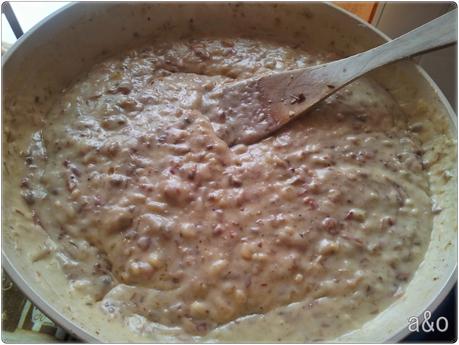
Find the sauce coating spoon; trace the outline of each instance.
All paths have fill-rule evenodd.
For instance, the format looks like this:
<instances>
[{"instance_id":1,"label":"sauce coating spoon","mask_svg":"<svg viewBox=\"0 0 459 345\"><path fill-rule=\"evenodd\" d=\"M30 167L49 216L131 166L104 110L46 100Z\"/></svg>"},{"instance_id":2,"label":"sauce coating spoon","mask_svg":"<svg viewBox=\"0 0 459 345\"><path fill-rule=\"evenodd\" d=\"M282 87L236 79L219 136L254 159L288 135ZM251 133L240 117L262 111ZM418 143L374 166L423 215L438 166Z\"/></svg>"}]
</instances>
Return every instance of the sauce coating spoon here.
<instances>
[{"instance_id":1,"label":"sauce coating spoon","mask_svg":"<svg viewBox=\"0 0 459 345\"><path fill-rule=\"evenodd\" d=\"M222 96L215 114L210 116L211 121L220 123L217 129L217 135L230 145L241 143L250 144L264 138L355 79L376 68L404 58L452 44L457 40L457 9L442 16L391 41L372 49L343 59L311 67L261 76L226 85L222 90Z\"/></svg>"}]
</instances>

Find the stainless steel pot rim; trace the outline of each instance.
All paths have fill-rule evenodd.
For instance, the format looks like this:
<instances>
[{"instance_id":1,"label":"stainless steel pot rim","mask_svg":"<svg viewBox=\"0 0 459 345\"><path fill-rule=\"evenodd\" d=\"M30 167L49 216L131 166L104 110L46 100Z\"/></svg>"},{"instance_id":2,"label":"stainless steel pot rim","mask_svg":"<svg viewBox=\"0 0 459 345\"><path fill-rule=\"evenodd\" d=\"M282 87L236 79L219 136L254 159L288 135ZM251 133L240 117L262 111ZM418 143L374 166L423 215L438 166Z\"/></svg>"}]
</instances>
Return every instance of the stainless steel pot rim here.
<instances>
[{"instance_id":1,"label":"stainless steel pot rim","mask_svg":"<svg viewBox=\"0 0 459 345\"><path fill-rule=\"evenodd\" d=\"M28 285L26 280L14 267L10 260L4 252L2 246L2 266L14 282L29 299L44 313L57 324L79 339L92 343L99 343L102 341L95 337L63 315L50 304L49 304L33 289ZM14 53L21 45L26 43L38 30L42 26L52 19L62 14L82 5L78 3L72 3L65 6L43 19L28 31L15 42L2 57L2 69ZM456 263L446 282L439 291L440 291L428 304L427 310L433 312L445 298L451 290L457 280L457 258ZM448 113L454 129L457 129L457 118L453 109L443 93L423 68L415 64L417 70L427 81L434 89L441 102L445 107ZM391 40L388 36L359 17L331 3L327 2L325 4L344 14L353 18L358 24L374 32L386 41ZM407 325L401 325L394 335L386 340L387 343L392 343L400 341L407 336L410 332ZM457 130L453 134L457 139ZM419 315L419 320L423 319L423 315Z\"/></svg>"},{"instance_id":2,"label":"stainless steel pot rim","mask_svg":"<svg viewBox=\"0 0 459 345\"><path fill-rule=\"evenodd\" d=\"M27 282L23 276L15 270L11 262L2 250L2 266L13 281L21 290L33 304L58 325L63 328L69 333L80 339L90 343L100 343L101 341L97 339L63 315L50 304L49 304L34 290L28 286Z\"/></svg>"}]
</instances>

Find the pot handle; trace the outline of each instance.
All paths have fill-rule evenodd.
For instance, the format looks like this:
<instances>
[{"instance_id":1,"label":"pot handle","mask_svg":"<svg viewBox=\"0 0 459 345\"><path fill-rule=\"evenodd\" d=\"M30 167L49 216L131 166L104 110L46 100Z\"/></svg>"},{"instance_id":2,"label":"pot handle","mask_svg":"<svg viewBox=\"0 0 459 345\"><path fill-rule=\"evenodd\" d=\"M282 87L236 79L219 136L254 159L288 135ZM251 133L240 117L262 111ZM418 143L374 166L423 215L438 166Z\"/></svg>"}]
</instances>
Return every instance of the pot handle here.
<instances>
[{"instance_id":1,"label":"pot handle","mask_svg":"<svg viewBox=\"0 0 459 345\"><path fill-rule=\"evenodd\" d=\"M10 2L7 1L2 4L1 8L1 12L4 13L7 20L12 29L12 30L18 40L23 35L23 31L12 8Z\"/></svg>"}]
</instances>

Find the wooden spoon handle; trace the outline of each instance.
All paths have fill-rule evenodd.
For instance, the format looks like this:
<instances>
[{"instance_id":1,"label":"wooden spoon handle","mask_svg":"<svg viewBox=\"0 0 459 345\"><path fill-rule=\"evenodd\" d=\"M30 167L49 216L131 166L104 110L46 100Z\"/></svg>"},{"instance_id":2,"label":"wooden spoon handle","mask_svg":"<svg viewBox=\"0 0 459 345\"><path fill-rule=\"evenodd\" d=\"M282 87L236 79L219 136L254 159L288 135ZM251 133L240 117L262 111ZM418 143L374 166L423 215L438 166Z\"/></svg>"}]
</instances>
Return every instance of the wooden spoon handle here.
<instances>
[{"instance_id":1,"label":"wooden spoon handle","mask_svg":"<svg viewBox=\"0 0 459 345\"><path fill-rule=\"evenodd\" d=\"M389 63L430 50L454 43L457 38L457 9L456 9L396 39L370 50L336 61L307 68L288 71L246 80L229 86L223 91L224 97L220 103L220 108L222 112L230 110L239 115L230 116L230 124L226 123L226 129L224 134L218 134L228 143L250 143L266 136L353 80L374 69ZM251 104L250 112L242 111L237 107L241 104Z\"/></svg>"},{"instance_id":2,"label":"wooden spoon handle","mask_svg":"<svg viewBox=\"0 0 459 345\"><path fill-rule=\"evenodd\" d=\"M285 72L261 78L260 82L267 97L273 101L271 115L275 120L276 126L286 123L292 118L308 109L313 105L364 74L376 68L395 61L430 50L454 43L457 39L457 9L456 9L398 38L372 49L343 59L312 67ZM301 96L306 101L300 102L289 102L292 96ZM281 102L282 98L288 102ZM294 116L288 116L289 112Z\"/></svg>"},{"instance_id":3,"label":"wooden spoon handle","mask_svg":"<svg viewBox=\"0 0 459 345\"><path fill-rule=\"evenodd\" d=\"M343 81L352 80L373 69L398 60L455 43L457 39L457 9L438 18L395 39L375 48L348 58L337 61L336 63L342 64L344 68L348 66L344 72Z\"/></svg>"}]
</instances>

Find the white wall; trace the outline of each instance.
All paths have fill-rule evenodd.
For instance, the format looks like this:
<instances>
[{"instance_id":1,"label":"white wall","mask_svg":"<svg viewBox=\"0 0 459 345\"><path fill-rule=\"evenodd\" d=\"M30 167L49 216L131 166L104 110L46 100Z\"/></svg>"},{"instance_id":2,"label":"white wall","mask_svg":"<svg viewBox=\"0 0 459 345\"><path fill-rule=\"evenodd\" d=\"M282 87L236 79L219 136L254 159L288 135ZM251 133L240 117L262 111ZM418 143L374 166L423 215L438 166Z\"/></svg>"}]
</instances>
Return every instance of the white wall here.
<instances>
[{"instance_id":1,"label":"white wall","mask_svg":"<svg viewBox=\"0 0 459 345\"><path fill-rule=\"evenodd\" d=\"M10 4L24 32L30 30L33 26L53 12L69 3L70 2L52 1L38 1L34 2L28 1L11 1ZM1 24L2 32L1 34L2 42L13 43L17 40L8 22L2 13L2 20Z\"/></svg>"}]
</instances>

